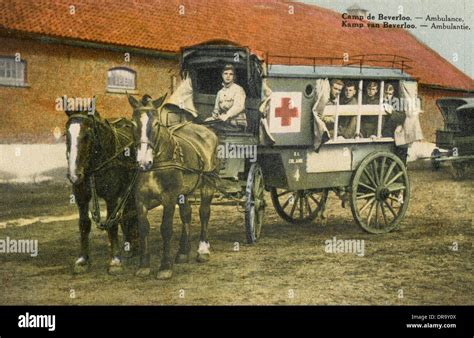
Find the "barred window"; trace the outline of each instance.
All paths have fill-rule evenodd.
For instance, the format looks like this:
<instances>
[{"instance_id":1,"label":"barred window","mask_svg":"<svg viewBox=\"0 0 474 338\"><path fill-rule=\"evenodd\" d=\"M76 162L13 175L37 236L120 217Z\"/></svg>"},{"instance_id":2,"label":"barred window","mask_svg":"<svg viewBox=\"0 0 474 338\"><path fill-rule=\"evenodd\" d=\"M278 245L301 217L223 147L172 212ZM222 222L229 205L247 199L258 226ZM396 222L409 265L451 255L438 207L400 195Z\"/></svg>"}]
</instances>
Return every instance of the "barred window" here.
<instances>
[{"instance_id":1,"label":"barred window","mask_svg":"<svg viewBox=\"0 0 474 338\"><path fill-rule=\"evenodd\" d=\"M110 90L134 90L136 87L136 72L130 69L121 67L119 68L113 68L108 71L108 81L107 88Z\"/></svg>"},{"instance_id":2,"label":"barred window","mask_svg":"<svg viewBox=\"0 0 474 338\"><path fill-rule=\"evenodd\" d=\"M15 86L21 86L25 85L25 71L26 61L18 61L12 57L0 57L0 85Z\"/></svg>"}]
</instances>

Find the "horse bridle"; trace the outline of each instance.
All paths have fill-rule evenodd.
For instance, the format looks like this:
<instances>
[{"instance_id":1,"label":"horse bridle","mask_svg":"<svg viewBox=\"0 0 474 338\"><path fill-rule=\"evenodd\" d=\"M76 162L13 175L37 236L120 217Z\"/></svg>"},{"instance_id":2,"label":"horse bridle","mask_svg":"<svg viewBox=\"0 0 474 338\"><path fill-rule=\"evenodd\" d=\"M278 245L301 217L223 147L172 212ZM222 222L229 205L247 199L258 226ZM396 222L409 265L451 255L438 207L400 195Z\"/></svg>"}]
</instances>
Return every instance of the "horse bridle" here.
<instances>
[{"instance_id":1,"label":"horse bridle","mask_svg":"<svg viewBox=\"0 0 474 338\"><path fill-rule=\"evenodd\" d=\"M101 142L97 142L98 138L97 133L96 119L95 121L94 115L88 114L86 115L78 113L74 113L70 115L69 114L67 125L71 124L71 119L76 118L86 120L90 120L92 117L92 134L91 132L93 146L99 146L101 151L99 152L104 153L103 148ZM102 163L95 168L87 171L85 174L89 174L99 170L100 169L108 162L111 160L107 159Z\"/></svg>"},{"instance_id":2,"label":"horse bridle","mask_svg":"<svg viewBox=\"0 0 474 338\"><path fill-rule=\"evenodd\" d=\"M145 144L150 147L153 151L155 153L156 153L156 149L158 145L160 132L161 124L158 119L158 124L157 122L158 127L157 131L157 135L156 139L154 143L153 142L149 140L145 141L141 141L135 142L135 147L137 147L137 148L143 144ZM146 107L142 107L138 110L141 112L152 111L157 111L156 108ZM138 126L135 120L132 117L132 122L133 128L137 128Z\"/></svg>"}]
</instances>

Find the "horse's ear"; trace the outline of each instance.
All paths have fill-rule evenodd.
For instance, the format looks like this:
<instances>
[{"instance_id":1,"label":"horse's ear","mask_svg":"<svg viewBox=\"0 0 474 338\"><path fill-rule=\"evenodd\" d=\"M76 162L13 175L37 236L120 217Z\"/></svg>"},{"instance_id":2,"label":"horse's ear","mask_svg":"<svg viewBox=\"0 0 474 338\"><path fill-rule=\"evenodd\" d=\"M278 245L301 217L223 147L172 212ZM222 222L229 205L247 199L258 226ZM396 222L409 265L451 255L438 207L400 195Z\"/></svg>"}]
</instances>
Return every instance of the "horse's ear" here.
<instances>
[{"instance_id":1,"label":"horse's ear","mask_svg":"<svg viewBox=\"0 0 474 338\"><path fill-rule=\"evenodd\" d=\"M139 103L137 99L135 99L132 95L128 94L128 100L131 106L135 109L139 107Z\"/></svg>"},{"instance_id":2,"label":"horse's ear","mask_svg":"<svg viewBox=\"0 0 474 338\"><path fill-rule=\"evenodd\" d=\"M160 99L155 100L152 102L154 107L157 108L161 107L161 106L166 98L167 96L167 92L166 94L159 98Z\"/></svg>"}]
</instances>

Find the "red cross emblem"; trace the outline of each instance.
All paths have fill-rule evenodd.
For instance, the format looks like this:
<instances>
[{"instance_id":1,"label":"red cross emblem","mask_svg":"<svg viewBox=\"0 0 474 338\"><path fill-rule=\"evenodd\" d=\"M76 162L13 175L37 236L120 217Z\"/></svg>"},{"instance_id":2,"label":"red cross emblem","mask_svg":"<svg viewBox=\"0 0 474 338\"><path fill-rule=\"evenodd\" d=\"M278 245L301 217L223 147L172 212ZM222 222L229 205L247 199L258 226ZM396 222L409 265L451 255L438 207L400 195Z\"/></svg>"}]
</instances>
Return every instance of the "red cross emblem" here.
<instances>
[{"instance_id":1,"label":"red cross emblem","mask_svg":"<svg viewBox=\"0 0 474 338\"><path fill-rule=\"evenodd\" d=\"M291 118L294 118L299 116L298 108L294 107L290 108L290 106L291 98L286 97L282 97L284 98L281 98L281 106L276 108L275 111L275 116L281 118L281 126L290 126L291 124Z\"/></svg>"}]
</instances>

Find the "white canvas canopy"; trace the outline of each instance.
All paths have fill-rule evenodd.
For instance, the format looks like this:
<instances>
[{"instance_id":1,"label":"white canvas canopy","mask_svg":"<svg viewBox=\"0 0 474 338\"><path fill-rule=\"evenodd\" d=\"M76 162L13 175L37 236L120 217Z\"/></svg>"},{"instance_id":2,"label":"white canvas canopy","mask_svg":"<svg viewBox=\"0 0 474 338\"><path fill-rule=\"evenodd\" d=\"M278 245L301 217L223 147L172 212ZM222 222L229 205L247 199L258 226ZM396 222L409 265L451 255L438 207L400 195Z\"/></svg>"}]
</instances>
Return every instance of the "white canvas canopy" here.
<instances>
[{"instance_id":1,"label":"white canvas canopy","mask_svg":"<svg viewBox=\"0 0 474 338\"><path fill-rule=\"evenodd\" d=\"M415 81L411 81L401 80L400 83L401 93L401 97L404 101L403 108L406 114L406 118L402 126L398 126L394 136L396 145L399 146L411 144L416 141L422 140L423 136L420 124L419 117L421 110L418 97L417 84Z\"/></svg>"},{"instance_id":2,"label":"white canvas canopy","mask_svg":"<svg viewBox=\"0 0 474 338\"><path fill-rule=\"evenodd\" d=\"M180 83L174 92L168 97L163 106L169 105L173 105L189 113L195 118L199 115L194 105L193 100L193 91L191 79L188 75Z\"/></svg>"},{"instance_id":3,"label":"white canvas canopy","mask_svg":"<svg viewBox=\"0 0 474 338\"><path fill-rule=\"evenodd\" d=\"M315 90L316 100L312 110L313 115L314 131L314 148L317 150L325 141L329 139L329 132L325 124L322 119L325 108L330 97L330 84L328 79L316 79Z\"/></svg>"}]
</instances>

